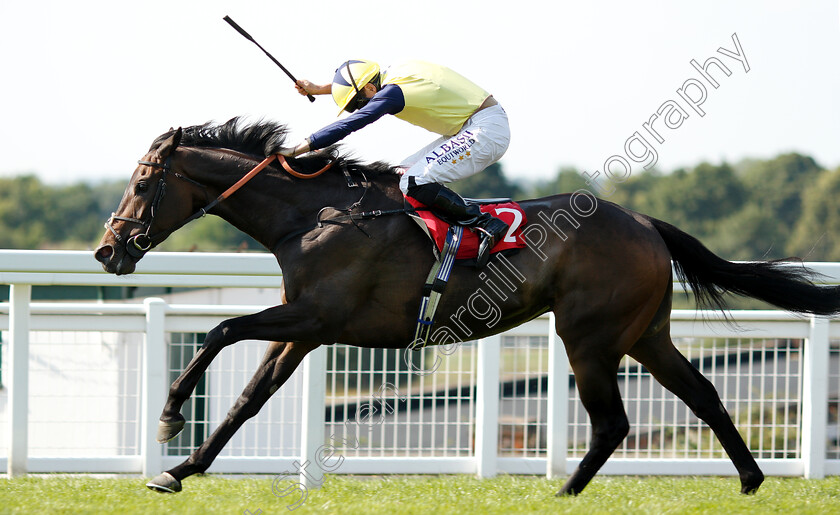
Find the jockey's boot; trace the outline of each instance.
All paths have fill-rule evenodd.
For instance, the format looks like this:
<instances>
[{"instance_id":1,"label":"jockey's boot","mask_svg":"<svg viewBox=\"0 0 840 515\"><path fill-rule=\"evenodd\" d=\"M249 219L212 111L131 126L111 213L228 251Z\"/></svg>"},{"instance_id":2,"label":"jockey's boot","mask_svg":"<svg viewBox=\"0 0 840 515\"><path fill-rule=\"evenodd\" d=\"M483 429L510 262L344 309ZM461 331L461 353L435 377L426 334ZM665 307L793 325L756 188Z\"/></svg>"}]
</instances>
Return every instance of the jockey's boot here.
<instances>
[{"instance_id":1,"label":"jockey's boot","mask_svg":"<svg viewBox=\"0 0 840 515\"><path fill-rule=\"evenodd\" d=\"M440 184L432 183L433 184L413 185L409 188L408 195L432 208L434 212L450 222L470 228L475 229L479 232L480 240L476 265L479 268L483 268L489 260L491 250L508 230L509 226L501 220L481 211L478 205L467 203L460 195Z\"/></svg>"},{"instance_id":2,"label":"jockey's boot","mask_svg":"<svg viewBox=\"0 0 840 515\"><path fill-rule=\"evenodd\" d=\"M480 225L475 226L483 235L480 241L476 263L476 268L482 268L488 263L492 249L509 230L509 225L500 219L492 216L488 213L482 213L488 219Z\"/></svg>"}]
</instances>

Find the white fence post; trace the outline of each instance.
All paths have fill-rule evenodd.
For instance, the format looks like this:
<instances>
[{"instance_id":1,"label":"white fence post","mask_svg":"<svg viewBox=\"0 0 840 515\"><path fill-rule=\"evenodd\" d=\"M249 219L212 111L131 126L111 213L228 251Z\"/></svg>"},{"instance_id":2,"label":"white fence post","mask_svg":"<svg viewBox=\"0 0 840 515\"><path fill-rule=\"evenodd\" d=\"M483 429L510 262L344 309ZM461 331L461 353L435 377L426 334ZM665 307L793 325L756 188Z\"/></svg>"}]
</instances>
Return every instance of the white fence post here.
<instances>
[{"instance_id":1,"label":"white fence post","mask_svg":"<svg viewBox=\"0 0 840 515\"><path fill-rule=\"evenodd\" d=\"M322 345L309 353L304 359L303 366L303 385L302 400L303 406L301 436L301 462L295 462L295 466L299 468L300 474L300 485L307 489L320 488L323 481L323 471L318 468L318 451L325 443L325 426L326 366L327 359L326 346Z\"/></svg>"},{"instance_id":2,"label":"white fence post","mask_svg":"<svg viewBox=\"0 0 840 515\"><path fill-rule=\"evenodd\" d=\"M475 450L477 475L482 478L493 477L497 474L498 428L500 383L501 335L496 335L479 340L477 344L476 415Z\"/></svg>"},{"instance_id":3,"label":"white fence post","mask_svg":"<svg viewBox=\"0 0 840 515\"><path fill-rule=\"evenodd\" d=\"M569 389L568 384L569 368L568 361L563 343L555 332L555 317L552 312L549 317L548 330L548 381L547 404L547 459L546 476L551 479L566 475L566 469L568 442L568 419Z\"/></svg>"},{"instance_id":4,"label":"white fence post","mask_svg":"<svg viewBox=\"0 0 840 515\"><path fill-rule=\"evenodd\" d=\"M825 477L826 441L828 398L828 364L830 356L829 349L829 319L815 316L811 320L810 336L805 342L803 370L803 384L802 401L803 405L802 426L802 450L805 479L819 479Z\"/></svg>"},{"instance_id":5,"label":"white fence post","mask_svg":"<svg viewBox=\"0 0 840 515\"><path fill-rule=\"evenodd\" d=\"M156 441L156 437L159 417L164 404L167 392L165 318L167 303L161 298L147 298L144 302L146 313L146 329L144 340L142 375L141 434L141 440L142 474L147 477L156 475L161 471L162 465L161 445Z\"/></svg>"},{"instance_id":6,"label":"white fence post","mask_svg":"<svg viewBox=\"0 0 840 515\"><path fill-rule=\"evenodd\" d=\"M29 345L31 284L11 284L10 289L9 325L11 344L9 349L11 365L11 391L9 399L9 438L7 472L10 477L25 475L28 470L28 425L29 365Z\"/></svg>"}]
</instances>

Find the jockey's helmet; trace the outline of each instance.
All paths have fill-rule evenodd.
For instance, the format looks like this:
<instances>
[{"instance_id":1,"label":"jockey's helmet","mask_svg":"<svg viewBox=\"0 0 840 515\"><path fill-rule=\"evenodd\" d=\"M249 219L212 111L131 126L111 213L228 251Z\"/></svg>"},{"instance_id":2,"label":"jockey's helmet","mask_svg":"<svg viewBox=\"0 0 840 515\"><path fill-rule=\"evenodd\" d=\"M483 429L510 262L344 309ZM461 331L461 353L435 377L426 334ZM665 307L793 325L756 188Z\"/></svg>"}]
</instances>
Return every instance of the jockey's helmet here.
<instances>
[{"instance_id":1,"label":"jockey's helmet","mask_svg":"<svg viewBox=\"0 0 840 515\"><path fill-rule=\"evenodd\" d=\"M380 66L373 61L361 60L348 60L341 64L336 71L332 84L332 96L337 105L344 111L352 112L364 105L366 99L359 102L357 97L364 97L361 93L362 88L372 81L376 83L380 73Z\"/></svg>"}]
</instances>

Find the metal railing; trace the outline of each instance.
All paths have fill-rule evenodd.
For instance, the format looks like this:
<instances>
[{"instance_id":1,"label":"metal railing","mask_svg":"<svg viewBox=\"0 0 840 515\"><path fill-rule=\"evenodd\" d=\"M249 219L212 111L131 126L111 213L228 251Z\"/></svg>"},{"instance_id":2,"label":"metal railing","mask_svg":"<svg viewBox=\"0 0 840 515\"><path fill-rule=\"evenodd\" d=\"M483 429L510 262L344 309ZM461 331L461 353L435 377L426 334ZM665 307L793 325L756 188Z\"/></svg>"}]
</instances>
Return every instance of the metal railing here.
<instances>
[{"instance_id":1,"label":"metal railing","mask_svg":"<svg viewBox=\"0 0 840 515\"><path fill-rule=\"evenodd\" d=\"M281 277L273 255L161 253L147 255L136 274L121 278L104 273L89 252L0 251L0 284L10 284L10 303L0 303L0 330L5 331L1 398L5 396L6 457L0 442L0 463L12 476L32 472L115 472L153 474L172 466L223 417L223 407L212 407L211 398L223 391L232 396L242 382L228 368L210 369L207 393L195 396L190 406L192 442L161 447L153 438L173 369L173 352L175 335L204 333L225 318L255 312L264 305L175 304L153 297L141 302L32 302L32 285L166 286L279 288ZM434 374L417 374L400 366L398 352L368 355L342 346L321 347L307 357L301 369L277 395L283 409L267 406L251 427L246 423L243 443L218 458L209 472L285 473L306 462L317 463L328 443L332 449L332 473L475 473L485 478L498 472L564 475L575 469L588 443L588 422L575 393L562 343L554 333L552 319L546 315L503 334L463 345L454 352L432 349L420 358L420 369L440 357L446 363ZM714 383L766 474L815 477L840 473L835 420L840 369L840 325L820 317L799 317L776 311L732 311L735 327L716 313L675 310L672 315L672 335L678 346ZM609 474L735 474L735 470L707 430L685 407L661 391L636 363L626 359L620 371L622 391L633 428L629 438L602 470ZM120 435L96 452L44 445L37 442L80 440L105 428ZM73 404L71 384L88 378L101 384L85 393L87 401ZM74 354L107 354L101 365L73 365ZM839 264L811 263L832 282L839 282ZM243 368L253 370L259 357L259 343L241 342L241 349L252 349ZM358 412L373 400L382 417L359 421ZM78 412L91 407L91 414L61 414L70 404ZM70 334L94 334L69 343L63 340ZM119 363L119 373L107 375L107 363ZM38 389L47 384L61 385L62 392ZM42 365L49 357L60 360L59 365ZM301 473L301 484L313 484Z\"/></svg>"}]
</instances>

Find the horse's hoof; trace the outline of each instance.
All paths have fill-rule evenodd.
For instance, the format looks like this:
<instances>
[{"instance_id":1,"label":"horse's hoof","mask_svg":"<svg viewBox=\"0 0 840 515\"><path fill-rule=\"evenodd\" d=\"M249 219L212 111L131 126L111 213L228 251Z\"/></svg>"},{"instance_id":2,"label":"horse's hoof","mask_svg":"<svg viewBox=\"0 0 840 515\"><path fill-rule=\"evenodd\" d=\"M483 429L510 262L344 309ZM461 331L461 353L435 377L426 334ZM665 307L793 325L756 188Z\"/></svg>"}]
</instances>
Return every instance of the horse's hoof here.
<instances>
[{"instance_id":1,"label":"horse's hoof","mask_svg":"<svg viewBox=\"0 0 840 515\"><path fill-rule=\"evenodd\" d=\"M175 438L183 429L185 425L185 420L182 415L178 414L174 420L170 421L166 421L160 420L156 440L160 443L165 443Z\"/></svg>"},{"instance_id":2,"label":"horse's hoof","mask_svg":"<svg viewBox=\"0 0 840 515\"><path fill-rule=\"evenodd\" d=\"M176 493L182 490L181 482L173 477L169 472L164 472L156 477L145 485L150 489L160 493Z\"/></svg>"},{"instance_id":3,"label":"horse's hoof","mask_svg":"<svg viewBox=\"0 0 840 515\"><path fill-rule=\"evenodd\" d=\"M741 493L749 495L751 494L755 494L764 480L764 476L762 472L758 470L758 472L745 475L741 477L741 485L742 483Z\"/></svg>"}]
</instances>

